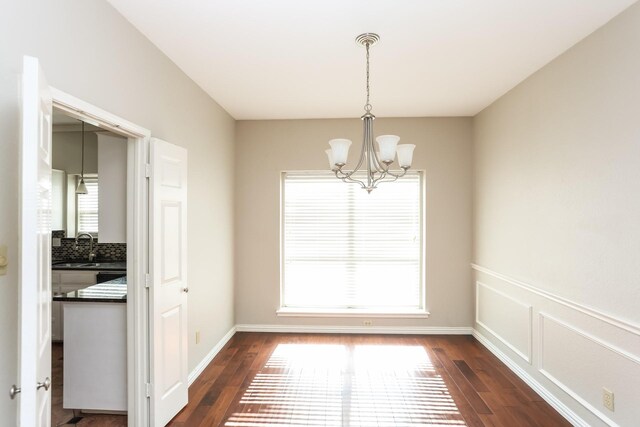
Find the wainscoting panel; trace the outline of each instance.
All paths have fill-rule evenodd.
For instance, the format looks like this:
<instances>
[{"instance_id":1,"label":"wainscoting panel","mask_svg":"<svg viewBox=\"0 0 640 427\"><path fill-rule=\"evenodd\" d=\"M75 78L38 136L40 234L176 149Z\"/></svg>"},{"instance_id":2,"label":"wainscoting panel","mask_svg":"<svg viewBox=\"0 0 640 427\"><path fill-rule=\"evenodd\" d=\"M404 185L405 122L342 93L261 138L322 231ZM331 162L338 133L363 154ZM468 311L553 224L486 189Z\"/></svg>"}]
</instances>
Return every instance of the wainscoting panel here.
<instances>
[{"instance_id":1,"label":"wainscoting panel","mask_svg":"<svg viewBox=\"0 0 640 427\"><path fill-rule=\"evenodd\" d=\"M482 283L477 281L476 292L476 322L529 364L531 362L532 338L532 306L521 302L514 298Z\"/></svg>"},{"instance_id":2,"label":"wainscoting panel","mask_svg":"<svg viewBox=\"0 0 640 427\"><path fill-rule=\"evenodd\" d=\"M575 302L481 266L473 265L476 297L476 321L474 333L483 344L500 358L574 425L585 426L635 426L640 418L640 326ZM603 387L614 393L614 412L604 407L603 401Z\"/></svg>"},{"instance_id":3,"label":"wainscoting panel","mask_svg":"<svg viewBox=\"0 0 640 427\"><path fill-rule=\"evenodd\" d=\"M547 378L609 425L633 425L640 417L640 359L586 332L544 313L540 313L540 357L539 370ZM610 411L602 406L603 386L614 393L614 412Z\"/></svg>"}]
</instances>

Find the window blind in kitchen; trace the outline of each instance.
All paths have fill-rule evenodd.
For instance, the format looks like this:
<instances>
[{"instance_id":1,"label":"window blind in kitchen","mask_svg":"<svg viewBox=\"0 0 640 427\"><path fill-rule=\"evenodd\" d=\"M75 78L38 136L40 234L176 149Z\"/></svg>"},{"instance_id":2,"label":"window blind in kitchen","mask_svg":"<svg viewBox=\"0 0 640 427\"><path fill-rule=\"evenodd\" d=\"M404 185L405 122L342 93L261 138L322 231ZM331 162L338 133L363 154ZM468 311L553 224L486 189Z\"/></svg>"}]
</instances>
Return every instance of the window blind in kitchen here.
<instances>
[{"instance_id":1,"label":"window blind in kitchen","mask_svg":"<svg viewBox=\"0 0 640 427\"><path fill-rule=\"evenodd\" d=\"M99 211L98 202L98 178L90 177L85 177L85 184L87 188L87 194L77 194L77 215L78 233L84 232L94 234L98 234L98 215Z\"/></svg>"}]
</instances>

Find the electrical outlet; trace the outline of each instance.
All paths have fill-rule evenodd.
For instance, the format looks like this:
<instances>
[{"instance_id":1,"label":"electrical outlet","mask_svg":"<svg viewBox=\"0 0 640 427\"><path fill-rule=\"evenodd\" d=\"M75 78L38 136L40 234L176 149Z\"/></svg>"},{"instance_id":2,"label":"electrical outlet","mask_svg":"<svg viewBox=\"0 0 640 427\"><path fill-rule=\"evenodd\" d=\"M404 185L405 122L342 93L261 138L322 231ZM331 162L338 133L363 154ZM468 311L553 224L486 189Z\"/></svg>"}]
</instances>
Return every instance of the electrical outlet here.
<instances>
[{"instance_id":1,"label":"electrical outlet","mask_svg":"<svg viewBox=\"0 0 640 427\"><path fill-rule=\"evenodd\" d=\"M364 320L363 323L363 325L368 327L373 325L373 322L370 320Z\"/></svg>"},{"instance_id":2,"label":"electrical outlet","mask_svg":"<svg viewBox=\"0 0 640 427\"><path fill-rule=\"evenodd\" d=\"M606 388L603 388L603 406L613 412L614 410L614 393Z\"/></svg>"},{"instance_id":3,"label":"electrical outlet","mask_svg":"<svg viewBox=\"0 0 640 427\"><path fill-rule=\"evenodd\" d=\"M200 331L196 331L195 340L196 344L199 344L200 342Z\"/></svg>"}]
</instances>

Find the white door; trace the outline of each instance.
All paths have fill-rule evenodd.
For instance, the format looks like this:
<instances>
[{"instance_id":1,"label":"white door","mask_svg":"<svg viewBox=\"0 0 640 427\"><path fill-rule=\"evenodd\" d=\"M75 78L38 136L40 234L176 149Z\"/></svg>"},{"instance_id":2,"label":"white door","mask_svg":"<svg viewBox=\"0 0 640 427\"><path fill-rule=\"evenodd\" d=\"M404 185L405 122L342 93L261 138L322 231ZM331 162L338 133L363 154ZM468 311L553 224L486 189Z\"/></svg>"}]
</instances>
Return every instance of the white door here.
<instances>
[{"instance_id":1,"label":"white door","mask_svg":"<svg viewBox=\"0 0 640 427\"><path fill-rule=\"evenodd\" d=\"M51 193L52 189L51 166L51 131L52 101L50 91L36 58L25 57L23 64L22 93L21 186L20 211L20 275L18 385L21 389L18 408L18 424L22 427L49 427L51 422L51 259Z\"/></svg>"},{"instance_id":2,"label":"white door","mask_svg":"<svg viewBox=\"0 0 640 427\"><path fill-rule=\"evenodd\" d=\"M150 292L151 381L152 385L151 402L151 426L165 426L188 402L187 327L187 294L188 290L187 271L187 150L152 137L151 142L150 211L150 268L152 276Z\"/></svg>"}]
</instances>

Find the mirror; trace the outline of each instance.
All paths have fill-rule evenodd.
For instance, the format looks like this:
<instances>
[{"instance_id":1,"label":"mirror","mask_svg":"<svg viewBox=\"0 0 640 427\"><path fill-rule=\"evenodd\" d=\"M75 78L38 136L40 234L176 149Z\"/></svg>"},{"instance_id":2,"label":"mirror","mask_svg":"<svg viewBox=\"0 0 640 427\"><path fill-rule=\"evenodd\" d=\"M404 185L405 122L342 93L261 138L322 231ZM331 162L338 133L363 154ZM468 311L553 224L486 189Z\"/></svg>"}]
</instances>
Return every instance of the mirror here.
<instances>
[{"instance_id":1,"label":"mirror","mask_svg":"<svg viewBox=\"0 0 640 427\"><path fill-rule=\"evenodd\" d=\"M126 243L126 191L127 161L127 139L87 123L84 127L84 157L83 153L83 142L82 122L54 108L53 120L52 153L52 231L63 230L65 237L74 238L78 233L87 232L96 237L103 243ZM87 190L87 194L75 194L82 173Z\"/></svg>"}]
</instances>

